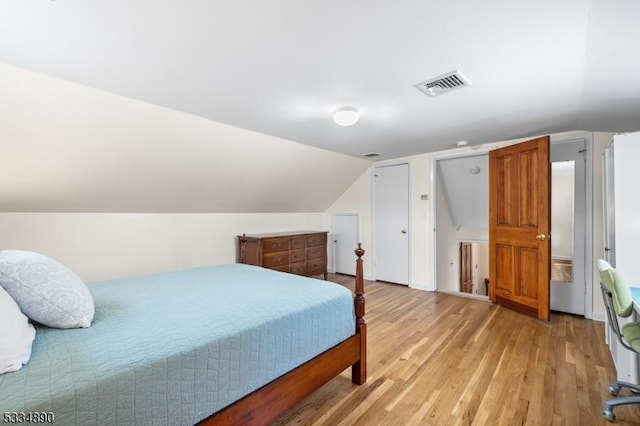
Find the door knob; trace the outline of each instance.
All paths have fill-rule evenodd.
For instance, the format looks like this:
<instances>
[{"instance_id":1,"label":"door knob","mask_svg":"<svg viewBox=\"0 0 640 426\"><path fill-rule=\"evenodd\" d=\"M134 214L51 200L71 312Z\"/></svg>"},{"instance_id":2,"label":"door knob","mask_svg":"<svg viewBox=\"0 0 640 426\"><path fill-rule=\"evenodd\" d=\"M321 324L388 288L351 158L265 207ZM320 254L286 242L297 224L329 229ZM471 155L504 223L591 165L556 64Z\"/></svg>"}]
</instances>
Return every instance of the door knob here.
<instances>
[{"instance_id":1,"label":"door knob","mask_svg":"<svg viewBox=\"0 0 640 426\"><path fill-rule=\"evenodd\" d=\"M546 239L550 239L550 235L546 235L546 234L541 233L537 235L536 238L541 241L545 241Z\"/></svg>"},{"instance_id":2,"label":"door knob","mask_svg":"<svg viewBox=\"0 0 640 426\"><path fill-rule=\"evenodd\" d=\"M406 228L405 230L404 228L401 232L404 234L408 233L407 232Z\"/></svg>"}]
</instances>

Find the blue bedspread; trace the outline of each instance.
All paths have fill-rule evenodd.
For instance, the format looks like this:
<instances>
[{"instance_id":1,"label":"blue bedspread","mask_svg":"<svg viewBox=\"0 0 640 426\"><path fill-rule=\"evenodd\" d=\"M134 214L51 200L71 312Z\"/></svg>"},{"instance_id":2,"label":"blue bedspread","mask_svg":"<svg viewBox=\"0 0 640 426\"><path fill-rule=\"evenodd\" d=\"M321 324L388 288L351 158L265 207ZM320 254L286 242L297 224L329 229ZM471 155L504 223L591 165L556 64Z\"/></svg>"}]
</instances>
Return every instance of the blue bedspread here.
<instances>
[{"instance_id":1,"label":"blue bedspread","mask_svg":"<svg viewBox=\"0 0 640 426\"><path fill-rule=\"evenodd\" d=\"M0 375L0 412L54 412L56 424L73 425L109 424L150 425L194 424L354 334L355 327L352 298L349 290L336 284L272 271L247 265L236 264L210 267L88 284L96 305L95 317L91 328L64 330L38 327L31 359L21 371Z\"/></svg>"}]
</instances>

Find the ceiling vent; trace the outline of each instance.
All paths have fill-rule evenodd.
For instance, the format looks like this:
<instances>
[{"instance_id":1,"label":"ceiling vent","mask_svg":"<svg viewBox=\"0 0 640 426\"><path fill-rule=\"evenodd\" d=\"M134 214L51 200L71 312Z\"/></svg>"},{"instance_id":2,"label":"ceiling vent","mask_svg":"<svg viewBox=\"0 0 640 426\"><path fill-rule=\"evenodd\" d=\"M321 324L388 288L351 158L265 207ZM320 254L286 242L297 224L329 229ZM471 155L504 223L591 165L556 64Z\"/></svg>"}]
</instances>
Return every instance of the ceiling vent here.
<instances>
[{"instance_id":1,"label":"ceiling vent","mask_svg":"<svg viewBox=\"0 0 640 426\"><path fill-rule=\"evenodd\" d=\"M381 154L376 152L372 152L368 153L362 154L363 157L372 158L376 157L381 156Z\"/></svg>"},{"instance_id":2,"label":"ceiling vent","mask_svg":"<svg viewBox=\"0 0 640 426\"><path fill-rule=\"evenodd\" d=\"M415 85L420 90L430 96L435 96L460 88L472 85L470 80L464 76L460 70L455 70Z\"/></svg>"}]
</instances>

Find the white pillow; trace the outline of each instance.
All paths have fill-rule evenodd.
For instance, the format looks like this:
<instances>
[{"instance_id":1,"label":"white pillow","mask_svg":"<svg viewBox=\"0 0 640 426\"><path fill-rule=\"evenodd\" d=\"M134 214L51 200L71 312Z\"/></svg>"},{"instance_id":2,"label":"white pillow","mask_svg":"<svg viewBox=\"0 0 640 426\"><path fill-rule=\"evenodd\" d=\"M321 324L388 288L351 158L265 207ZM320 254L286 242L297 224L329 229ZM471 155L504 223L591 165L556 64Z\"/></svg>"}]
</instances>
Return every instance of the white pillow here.
<instances>
[{"instance_id":1,"label":"white pillow","mask_svg":"<svg viewBox=\"0 0 640 426\"><path fill-rule=\"evenodd\" d=\"M28 362L31 355L32 344L35 336L35 328L22 313L16 303L7 292L0 287L0 374L19 370L22 366Z\"/></svg>"},{"instance_id":2,"label":"white pillow","mask_svg":"<svg viewBox=\"0 0 640 426\"><path fill-rule=\"evenodd\" d=\"M25 315L35 321L50 327L61 328L67 328L90 327L94 314L94 304L92 296L84 282L72 271L60 263L41 254L29 251L11 250L2 250L0 254L0 284L15 301Z\"/></svg>"}]
</instances>

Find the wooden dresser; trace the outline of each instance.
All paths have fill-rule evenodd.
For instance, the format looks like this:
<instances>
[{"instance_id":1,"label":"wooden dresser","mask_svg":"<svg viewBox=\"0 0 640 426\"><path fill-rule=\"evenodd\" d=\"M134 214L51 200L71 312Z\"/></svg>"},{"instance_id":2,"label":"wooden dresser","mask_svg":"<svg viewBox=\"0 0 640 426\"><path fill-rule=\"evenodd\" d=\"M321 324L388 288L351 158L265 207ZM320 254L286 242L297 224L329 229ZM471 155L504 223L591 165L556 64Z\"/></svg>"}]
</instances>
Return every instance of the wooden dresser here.
<instances>
[{"instance_id":1,"label":"wooden dresser","mask_svg":"<svg viewBox=\"0 0 640 426\"><path fill-rule=\"evenodd\" d=\"M238 236L239 246L239 262L263 267L284 272L301 275L310 276L323 274L325 281L327 277L327 232L309 231L297 231L293 232L244 235Z\"/></svg>"}]
</instances>

